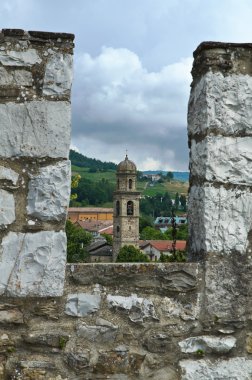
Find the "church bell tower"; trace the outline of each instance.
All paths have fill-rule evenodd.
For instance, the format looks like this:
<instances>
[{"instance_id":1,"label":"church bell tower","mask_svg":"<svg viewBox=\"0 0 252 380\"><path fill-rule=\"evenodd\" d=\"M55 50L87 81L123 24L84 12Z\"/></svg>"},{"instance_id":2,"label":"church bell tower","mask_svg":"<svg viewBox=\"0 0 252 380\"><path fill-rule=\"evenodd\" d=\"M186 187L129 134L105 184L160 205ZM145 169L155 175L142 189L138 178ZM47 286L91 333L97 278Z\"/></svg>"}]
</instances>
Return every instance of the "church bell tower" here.
<instances>
[{"instance_id":1,"label":"church bell tower","mask_svg":"<svg viewBox=\"0 0 252 380\"><path fill-rule=\"evenodd\" d=\"M139 248L139 206L140 192L136 191L137 173L137 169L135 163L129 160L127 154L124 161L120 162L117 168L116 178L117 182L117 187L114 193L113 218L113 261L115 262L121 248L126 245L132 245Z\"/></svg>"}]
</instances>

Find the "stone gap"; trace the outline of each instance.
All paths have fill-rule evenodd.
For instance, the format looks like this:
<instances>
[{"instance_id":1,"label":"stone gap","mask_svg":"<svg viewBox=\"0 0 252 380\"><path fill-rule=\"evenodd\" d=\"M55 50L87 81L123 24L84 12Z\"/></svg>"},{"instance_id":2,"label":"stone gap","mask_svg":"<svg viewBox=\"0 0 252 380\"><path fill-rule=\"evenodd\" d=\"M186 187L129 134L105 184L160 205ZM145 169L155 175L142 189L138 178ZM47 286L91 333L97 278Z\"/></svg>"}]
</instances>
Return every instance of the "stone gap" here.
<instances>
[{"instance_id":1,"label":"stone gap","mask_svg":"<svg viewBox=\"0 0 252 380\"><path fill-rule=\"evenodd\" d=\"M0 113L1 127L0 156L0 200L1 204L0 227L0 379L44 379L57 380L100 379L133 380L137 379L174 380L230 379L247 380L252 378L251 290L252 286L251 254L252 244L251 220L252 136L251 112L252 72L252 44L202 43L194 53L193 78L188 115L188 129L190 150L189 237L189 256L191 262L163 264L79 264L67 265L65 283L65 236L64 227L70 180L70 165L67 159L70 139L70 94L72 75L73 35L62 33L28 32L18 29L4 29L0 35Z\"/></svg>"}]
</instances>

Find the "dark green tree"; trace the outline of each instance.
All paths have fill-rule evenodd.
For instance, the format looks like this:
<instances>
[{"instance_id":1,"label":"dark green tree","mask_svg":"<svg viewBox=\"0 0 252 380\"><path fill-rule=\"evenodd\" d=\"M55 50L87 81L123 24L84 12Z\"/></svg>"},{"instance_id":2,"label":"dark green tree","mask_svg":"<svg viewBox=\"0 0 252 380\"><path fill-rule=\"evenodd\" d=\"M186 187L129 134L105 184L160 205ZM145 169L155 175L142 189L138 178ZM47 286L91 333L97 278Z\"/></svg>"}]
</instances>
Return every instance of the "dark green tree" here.
<instances>
[{"instance_id":1,"label":"dark green tree","mask_svg":"<svg viewBox=\"0 0 252 380\"><path fill-rule=\"evenodd\" d=\"M152 218L149 216L140 216L139 221L139 233L141 233L144 228L147 227L152 227L153 225Z\"/></svg>"},{"instance_id":2,"label":"dark green tree","mask_svg":"<svg viewBox=\"0 0 252 380\"><path fill-rule=\"evenodd\" d=\"M187 206L186 197L185 195L181 195L180 197L180 201L182 210L186 212L187 210Z\"/></svg>"},{"instance_id":3,"label":"dark green tree","mask_svg":"<svg viewBox=\"0 0 252 380\"><path fill-rule=\"evenodd\" d=\"M88 253L86 250L86 248L90 243L92 239L92 235L84 230L82 228L75 225L69 220L67 220L66 224L67 246L67 260L69 263L78 262L87 262L89 257Z\"/></svg>"},{"instance_id":4,"label":"dark green tree","mask_svg":"<svg viewBox=\"0 0 252 380\"><path fill-rule=\"evenodd\" d=\"M125 246L123 246L120 250L117 258L117 262L149 262L149 260L148 256L143 253L137 248L131 245Z\"/></svg>"},{"instance_id":5,"label":"dark green tree","mask_svg":"<svg viewBox=\"0 0 252 380\"><path fill-rule=\"evenodd\" d=\"M113 239L111 235L104 233L102 233L101 236L103 236L106 240L108 244L108 245L112 246L113 244Z\"/></svg>"},{"instance_id":6,"label":"dark green tree","mask_svg":"<svg viewBox=\"0 0 252 380\"><path fill-rule=\"evenodd\" d=\"M168 171L166 175L168 182L170 182L174 177L173 173L170 171Z\"/></svg>"},{"instance_id":7,"label":"dark green tree","mask_svg":"<svg viewBox=\"0 0 252 380\"><path fill-rule=\"evenodd\" d=\"M142 231L140 235L141 240L165 240L167 239L165 235L160 231L155 229L155 228L147 226Z\"/></svg>"},{"instance_id":8,"label":"dark green tree","mask_svg":"<svg viewBox=\"0 0 252 380\"><path fill-rule=\"evenodd\" d=\"M180 198L178 193L176 193L175 198L174 205L174 209L177 210L179 209Z\"/></svg>"},{"instance_id":9,"label":"dark green tree","mask_svg":"<svg viewBox=\"0 0 252 380\"><path fill-rule=\"evenodd\" d=\"M161 253L159 261L162 262L185 262L187 257L187 255L185 251L176 251L176 252L170 255L165 255L162 253Z\"/></svg>"}]
</instances>

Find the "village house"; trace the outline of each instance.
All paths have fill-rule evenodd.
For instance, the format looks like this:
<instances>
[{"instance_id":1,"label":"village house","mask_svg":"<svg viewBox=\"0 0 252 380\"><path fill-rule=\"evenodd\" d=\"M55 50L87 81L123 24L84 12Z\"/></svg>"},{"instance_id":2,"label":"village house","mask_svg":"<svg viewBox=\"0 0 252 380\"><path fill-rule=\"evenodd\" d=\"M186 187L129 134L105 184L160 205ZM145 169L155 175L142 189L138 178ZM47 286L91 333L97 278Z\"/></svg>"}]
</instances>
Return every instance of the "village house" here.
<instances>
[{"instance_id":1,"label":"village house","mask_svg":"<svg viewBox=\"0 0 252 380\"><path fill-rule=\"evenodd\" d=\"M173 241L171 240L147 240L145 241L140 241L139 243L139 247L143 253L144 253L149 256L150 261L156 261L160 259L161 253L165 255L171 255L172 253L172 247ZM186 249L186 241L184 240L179 240L177 241L176 242L176 250L183 251L187 250Z\"/></svg>"},{"instance_id":2,"label":"village house","mask_svg":"<svg viewBox=\"0 0 252 380\"><path fill-rule=\"evenodd\" d=\"M78 221L87 221L91 220L96 221L113 221L113 208L91 207L69 207L68 210L68 219L72 221L74 223Z\"/></svg>"}]
</instances>

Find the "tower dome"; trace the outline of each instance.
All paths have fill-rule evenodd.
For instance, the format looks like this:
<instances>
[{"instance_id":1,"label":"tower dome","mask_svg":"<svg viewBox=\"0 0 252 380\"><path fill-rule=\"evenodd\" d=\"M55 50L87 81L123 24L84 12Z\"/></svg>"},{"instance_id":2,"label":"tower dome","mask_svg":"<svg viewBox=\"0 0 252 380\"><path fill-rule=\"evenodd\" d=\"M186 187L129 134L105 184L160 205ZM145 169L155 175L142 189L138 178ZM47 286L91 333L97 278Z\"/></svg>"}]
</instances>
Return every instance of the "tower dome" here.
<instances>
[{"instance_id":1,"label":"tower dome","mask_svg":"<svg viewBox=\"0 0 252 380\"><path fill-rule=\"evenodd\" d=\"M117 173L132 173L132 174L137 172L137 169L135 163L133 161L129 160L127 154L126 155L125 159L118 164L117 169Z\"/></svg>"}]
</instances>

